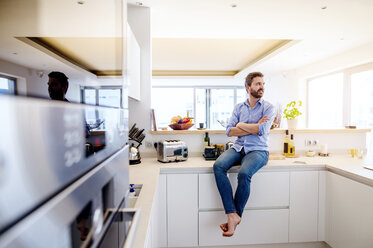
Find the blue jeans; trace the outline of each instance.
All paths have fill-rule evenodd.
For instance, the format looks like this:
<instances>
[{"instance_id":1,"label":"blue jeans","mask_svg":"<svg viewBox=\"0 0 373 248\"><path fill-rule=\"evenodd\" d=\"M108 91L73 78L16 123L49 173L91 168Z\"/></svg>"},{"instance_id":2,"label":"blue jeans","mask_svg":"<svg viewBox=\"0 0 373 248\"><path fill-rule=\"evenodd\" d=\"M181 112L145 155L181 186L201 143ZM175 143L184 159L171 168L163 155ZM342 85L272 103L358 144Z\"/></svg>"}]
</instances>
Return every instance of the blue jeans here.
<instances>
[{"instance_id":1,"label":"blue jeans","mask_svg":"<svg viewBox=\"0 0 373 248\"><path fill-rule=\"evenodd\" d=\"M267 163L269 154L268 151L250 151L246 155L243 148L240 153L231 147L221 155L216 161L213 166L216 183L221 196L225 211L226 214L235 212L241 217L250 194L250 185L252 176ZM238 175L238 186L233 199L232 187L226 173L232 166L241 164Z\"/></svg>"}]
</instances>

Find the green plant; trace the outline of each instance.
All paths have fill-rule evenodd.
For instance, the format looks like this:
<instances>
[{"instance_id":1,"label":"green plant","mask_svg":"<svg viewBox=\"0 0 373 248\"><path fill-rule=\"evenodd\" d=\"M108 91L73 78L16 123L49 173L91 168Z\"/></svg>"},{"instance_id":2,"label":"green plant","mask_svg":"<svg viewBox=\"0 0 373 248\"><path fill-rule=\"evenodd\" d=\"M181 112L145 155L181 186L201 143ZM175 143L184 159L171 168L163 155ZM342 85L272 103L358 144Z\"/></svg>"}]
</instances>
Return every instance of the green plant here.
<instances>
[{"instance_id":1,"label":"green plant","mask_svg":"<svg viewBox=\"0 0 373 248\"><path fill-rule=\"evenodd\" d=\"M298 101L298 104L297 101L291 101L286 107L283 112L284 116L283 118L285 118L289 120L294 119L300 115L302 115L298 108L302 106L302 101Z\"/></svg>"}]
</instances>

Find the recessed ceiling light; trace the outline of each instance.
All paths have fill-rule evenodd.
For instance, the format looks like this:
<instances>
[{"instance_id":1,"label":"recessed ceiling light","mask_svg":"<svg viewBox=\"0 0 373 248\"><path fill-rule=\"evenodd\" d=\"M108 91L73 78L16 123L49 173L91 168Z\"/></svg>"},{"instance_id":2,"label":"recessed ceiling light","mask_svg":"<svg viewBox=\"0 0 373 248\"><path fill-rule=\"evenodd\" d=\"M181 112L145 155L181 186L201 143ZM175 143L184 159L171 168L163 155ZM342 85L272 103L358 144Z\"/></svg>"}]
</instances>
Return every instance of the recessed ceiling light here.
<instances>
[{"instance_id":1,"label":"recessed ceiling light","mask_svg":"<svg viewBox=\"0 0 373 248\"><path fill-rule=\"evenodd\" d=\"M141 2L136 2L136 5L141 6L144 4Z\"/></svg>"},{"instance_id":2,"label":"recessed ceiling light","mask_svg":"<svg viewBox=\"0 0 373 248\"><path fill-rule=\"evenodd\" d=\"M236 4L232 4L231 6L232 8L236 8L238 6Z\"/></svg>"},{"instance_id":3,"label":"recessed ceiling light","mask_svg":"<svg viewBox=\"0 0 373 248\"><path fill-rule=\"evenodd\" d=\"M323 10L327 9L327 6L322 6L321 9Z\"/></svg>"},{"instance_id":4,"label":"recessed ceiling light","mask_svg":"<svg viewBox=\"0 0 373 248\"><path fill-rule=\"evenodd\" d=\"M77 3L81 5L85 4L84 3L84 1L78 1Z\"/></svg>"}]
</instances>

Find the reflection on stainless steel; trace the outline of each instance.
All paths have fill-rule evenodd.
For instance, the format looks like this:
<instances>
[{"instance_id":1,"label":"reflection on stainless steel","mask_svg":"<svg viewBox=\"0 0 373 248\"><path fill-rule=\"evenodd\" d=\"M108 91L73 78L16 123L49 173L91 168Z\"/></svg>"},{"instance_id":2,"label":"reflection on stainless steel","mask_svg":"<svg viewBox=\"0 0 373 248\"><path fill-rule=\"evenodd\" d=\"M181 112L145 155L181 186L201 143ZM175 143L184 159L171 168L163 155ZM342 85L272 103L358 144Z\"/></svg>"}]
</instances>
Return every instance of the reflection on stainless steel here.
<instances>
[{"instance_id":1,"label":"reflection on stainless steel","mask_svg":"<svg viewBox=\"0 0 373 248\"><path fill-rule=\"evenodd\" d=\"M125 188L126 183L125 172L128 168L122 164L128 157L128 145L115 154L68 187L55 197L39 208L0 237L0 247L51 247L51 241L55 244L61 244L60 247L71 247L70 244L74 244L71 233L71 225L88 205L91 203L91 209L103 211L104 206L108 208L118 209L126 193ZM114 192L111 190L105 190L105 186L118 189ZM95 242L99 242L98 238ZM105 225L107 223L100 223Z\"/></svg>"},{"instance_id":2,"label":"reflection on stainless steel","mask_svg":"<svg viewBox=\"0 0 373 248\"><path fill-rule=\"evenodd\" d=\"M0 123L0 136L2 140L0 144L0 198L7 201L0 201L0 247L53 247L52 243L60 247L99 247L107 232L118 214L117 210L126 204L125 196L128 192L128 110L88 106L55 101L51 101L18 97L0 96L0 112L5 118ZM92 129L88 136L85 131L86 123L84 112L90 109L96 110L105 122L105 129ZM93 148L87 156L86 147L90 141Z\"/></svg>"}]
</instances>

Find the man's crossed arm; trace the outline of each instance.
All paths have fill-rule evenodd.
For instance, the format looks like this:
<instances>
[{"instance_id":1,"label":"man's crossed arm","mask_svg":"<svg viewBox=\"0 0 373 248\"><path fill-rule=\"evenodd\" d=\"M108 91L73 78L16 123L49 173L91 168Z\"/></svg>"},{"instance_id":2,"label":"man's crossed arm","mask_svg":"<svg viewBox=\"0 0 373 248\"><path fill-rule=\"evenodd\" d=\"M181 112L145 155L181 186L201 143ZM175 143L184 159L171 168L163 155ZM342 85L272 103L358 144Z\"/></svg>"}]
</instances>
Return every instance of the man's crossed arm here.
<instances>
[{"instance_id":1,"label":"man's crossed arm","mask_svg":"<svg viewBox=\"0 0 373 248\"><path fill-rule=\"evenodd\" d=\"M228 135L229 136L244 136L250 134L259 134L259 124L269 120L265 114L258 122L259 123L251 124L240 122L234 127L232 127Z\"/></svg>"}]
</instances>

